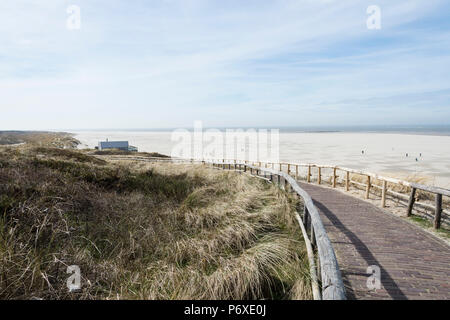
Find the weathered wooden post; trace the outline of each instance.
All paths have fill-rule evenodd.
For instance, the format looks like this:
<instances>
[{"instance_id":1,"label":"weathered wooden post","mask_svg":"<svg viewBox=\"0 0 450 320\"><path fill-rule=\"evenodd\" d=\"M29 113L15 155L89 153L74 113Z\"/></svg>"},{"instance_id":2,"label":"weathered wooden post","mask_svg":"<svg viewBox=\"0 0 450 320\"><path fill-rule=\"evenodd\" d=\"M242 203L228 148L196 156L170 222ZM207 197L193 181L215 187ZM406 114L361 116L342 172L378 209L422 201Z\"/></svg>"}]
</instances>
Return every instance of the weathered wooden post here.
<instances>
[{"instance_id":1,"label":"weathered wooden post","mask_svg":"<svg viewBox=\"0 0 450 320\"><path fill-rule=\"evenodd\" d=\"M371 180L370 176L367 176L367 182L366 191L365 198L368 199L369 199L369 195L371 184Z\"/></svg>"},{"instance_id":2,"label":"weathered wooden post","mask_svg":"<svg viewBox=\"0 0 450 320\"><path fill-rule=\"evenodd\" d=\"M279 163L279 171L282 171L282 165L283 164Z\"/></svg>"},{"instance_id":3,"label":"weathered wooden post","mask_svg":"<svg viewBox=\"0 0 450 320\"><path fill-rule=\"evenodd\" d=\"M346 171L346 191L349 191L350 181L350 175L349 171Z\"/></svg>"},{"instance_id":4,"label":"weathered wooden post","mask_svg":"<svg viewBox=\"0 0 450 320\"><path fill-rule=\"evenodd\" d=\"M287 168L287 172L289 176L290 174L290 166L292 166L288 163Z\"/></svg>"},{"instance_id":5,"label":"weathered wooden post","mask_svg":"<svg viewBox=\"0 0 450 320\"><path fill-rule=\"evenodd\" d=\"M318 183L320 186L321 182L321 167L318 167Z\"/></svg>"},{"instance_id":6,"label":"weathered wooden post","mask_svg":"<svg viewBox=\"0 0 450 320\"><path fill-rule=\"evenodd\" d=\"M333 188L336 188L336 178L337 180L336 172L336 168L333 168Z\"/></svg>"},{"instance_id":7,"label":"weathered wooden post","mask_svg":"<svg viewBox=\"0 0 450 320\"><path fill-rule=\"evenodd\" d=\"M386 205L386 199L387 185L387 181L383 180L382 185L382 189L381 206L384 208Z\"/></svg>"},{"instance_id":8,"label":"weathered wooden post","mask_svg":"<svg viewBox=\"0 0 450 320\"><path fill-rule=\"evenodd\" d=\"M299 170L297 169L299 169L297 164L296 167L296 180L298 180L298 176Z\"/></svg>"},{"instance_id":9,"label":"weathered wooden post","mask_svg":"<svg viewBox=\"0 0 450 320\"><path fill-rule=\"evenodd\" d=\"M411 188L410 196L409 199L407 209L407 217L411 216L413 208L415 202L416 188Z\"/></svg>"},{"instance_id":10,"label":"weathered wooden post","mask_svg":"<svg viewBox=\"0 0 450 320\"><path fill-rule=\"evenodd\" d=\"M310 183L311 181L311 166L308 166L307 178L307 182Z\"/></svg>"},{"instance_id":11,"label":"weathered wooden post","mask_svg":"<svg viewBox=\"0 0 450 320\"><path fill-rule=\"evenodd\" d=\"M434 227L435 229L439 229L441 224L441 220L442 204L442 194L436 194L435 203L435 212Z\"/></svg>"}]
</instances>

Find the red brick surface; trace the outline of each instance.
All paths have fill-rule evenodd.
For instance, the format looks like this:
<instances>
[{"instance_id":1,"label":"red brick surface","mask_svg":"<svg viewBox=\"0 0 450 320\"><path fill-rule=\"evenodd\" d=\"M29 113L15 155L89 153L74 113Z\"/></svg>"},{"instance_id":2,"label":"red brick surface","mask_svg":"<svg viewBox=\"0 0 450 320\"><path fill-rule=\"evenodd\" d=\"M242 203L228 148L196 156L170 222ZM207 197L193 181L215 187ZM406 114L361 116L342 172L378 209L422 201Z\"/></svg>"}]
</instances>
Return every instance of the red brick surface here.
<instances>
[{"instance_id":1,"label":"red brick surface","mask_svg":"<svg viewBox=\"0 0 450 320\"><path fill-rule=\"evenodd\" d=\"M318 209L337 256L345 285L348 299L450 299L450 246L416 226L386 212L365 201L346 195L341 192L315 185L299 182L300 186L309 193ZM380 267L382 284L380 289L369 290L366 283L369 276L366 268L371 265L376 265Z\"/></svg>"}]
</instances>

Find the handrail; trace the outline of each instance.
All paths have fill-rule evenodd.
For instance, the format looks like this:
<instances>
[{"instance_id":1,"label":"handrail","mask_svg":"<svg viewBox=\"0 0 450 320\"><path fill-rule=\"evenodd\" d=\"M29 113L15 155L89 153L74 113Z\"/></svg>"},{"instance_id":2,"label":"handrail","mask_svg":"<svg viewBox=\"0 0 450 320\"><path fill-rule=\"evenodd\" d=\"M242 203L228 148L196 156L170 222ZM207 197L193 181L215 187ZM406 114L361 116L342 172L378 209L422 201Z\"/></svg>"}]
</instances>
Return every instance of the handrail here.
<instances>
[{"instance_id":1,"label":"handrail","mask_svg":"<svg viewBox=\"0 0 450 320\"><path fill-rule=\"evenodd\" d=\"M278 166L281 172L283 166L287 166L288 175L291 173L290 167L295 167L296 176L298 179L298 167L308 167L307 182L311 182L311 168L318 168L317 184L321 184L321 169L333 169L333 180L332 184L335 189L337 177L336 172L338 170L346 172L345 188L348 192L351 184L363 185L350 179L350 173L366 176L367 178L365 198L369 200L370 191L372 184L371 180L375 179L382 182L382 186L381 207L385 208L386 202L386 196L388 191L392 196L393 192L388 190L388 183L396 184L402 186L407 187L411 189L406 212L406 216L411 216L413 208L415 204L420 207L432 207L434 210L434 228L439 229L442 221L446 222L447 218L445 219L442 218L442 213L449 215L449 211L443 210L442 203L443 205L442 198L444 196L450 197L450 190L448 189L416 183L389 177L382 176L374 173L344 167L329 165L323 165L311 163L265 162L260 161L251 163L259 163L260 167L269 165L273 167ZM434 207L423 203L416 203L416 190L421 190L435 195L435 202ZM222 162L229 161L230 159L220 159ZM235 163L241 161L232 159ZM244 161L244 163L248 163L250 161Z\"/></svg>"},{"instance_id":2,"label":"handrail","mask_svg":"<svg viewBox=\"0 0 450 320\"><path fill-rule=\"evenodd\" d=\"M287 185L288 185L303 199L305 210L304 220L307 221L308 215L311 220L311 242L314 242L317 248L320 265L322 289L321 295L324 300L346 300L345 289L336 256L330 240L327 234L317 209L308 193L302 189L292 177L284 172L266 168L258 167L242 163L235 163L213 162L205 161L208 163L221 166L225 169L227 164L230 169L232 165L235 169L239 166L245 173L249 168L251 173L255 170L258 176L260 172L270 173L270 180L273 181L273 176L278 176L280 185L282 177Z\"/></svg>"},{"instance_id":3,"label":"handrail","mask_svg":"<svg viewBox=\"0 0 450 320\"><path fill-rule=\"evenodd\" d=\"M271 169L258 167L242 163L234 163L217 162L206 160L200 160L176 158L144 157L135 156L129 157L119 155L112 158L122 160L153 161L200 163L204 164L209 163L213 165L221 165L224 170L227 164L231 170L232 165L236 171L238 165L245 173L249 169L252 174L254 169L259 177L260 172L270 173L270 177L269 181L274 181L273 176L279 176L278 180L281 187L281 178L283 178L286 185L290 185L297 195L303 199L304 205L303 223L297 212L296 218L301 228L306 244L309 259L313 294L315 300L346 300L345 289L336 256L330 240L326 232L317 209L308 193L302 189L292 177L284 172ZM318 289L318 277L313 255L312 250L312 243L317 248L319 263L320 263L321 293ZM308 216L311 221L311 239L309 239L306 230L308 223Z\"/></svg>"},{"instance_id":4,"label":"handrail","mask_svg":"<svg viewBox=\"0 0 450 320\"><path fill-rule=\"evenodd\" d=\"M339 166L331 165L325 165L310 163L281 162L274 163L272 162L254 161L253 163L267 164L272 165L292 166L307 167L324 168L335 169L361 175L369 176L375 179L392 183L425 191L432 193L439 194L450 197L450 189L445 188L426 185L408 181L395 178L382 176L378 174L366 171L348 168ZM235 161L234 159L222 159L225 161ZM241 160L235 160L241 162Z\"/></svg>"}]
</instances>

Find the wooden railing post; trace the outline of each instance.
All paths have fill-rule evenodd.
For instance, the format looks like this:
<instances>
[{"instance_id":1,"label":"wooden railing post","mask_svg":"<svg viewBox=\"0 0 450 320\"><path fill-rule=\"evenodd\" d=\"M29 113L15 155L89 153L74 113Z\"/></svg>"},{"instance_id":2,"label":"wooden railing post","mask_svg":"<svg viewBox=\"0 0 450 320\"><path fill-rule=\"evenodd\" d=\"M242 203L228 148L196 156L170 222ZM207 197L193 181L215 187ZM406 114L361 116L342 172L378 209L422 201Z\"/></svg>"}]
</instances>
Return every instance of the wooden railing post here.
<instances>
[{"instance_id":1,"label":"wooden railing post","mask_svg":"<svg viewBox=\"0 0 450 320\"><path fill-rule=\"evenodd\" d=\"M367 184L365 198L368 199L369 199L369 196L371 184L371 180L370 176L367 176Z\"/></svg>"},{"instance_id":2,"label":"wooden railing post","mask_svg":"<svg viewBox=\"0 0 450 320\"><path fill-rule=\"evenodd\" d=\"M346 191L349 191L350 183L350 172L348 171L346 171Z\"/></svg>"},{"instance_id":3,"label":"wooden railing post","mask_svg":"<svg viewBox=\"0 0 450 320\"><path fill-rule=\"evenodd\" d=\"M435 229L439 229L441 224L441 220L442 204L442 195L440 194L436 194L435 203L435 212L434 227Z\"/></svg>"},{"instance_id":4,"label":"wooden railing post","mask_svg":"<svg viewBox=\"0 0 450 320\"><path fill-rule=\"evenodd\" d=\"M298 169L298 165L296 165L296 180L298 180L298 176L299 170Z\"/></svg>"},{"instance_id":5,"label":"wooden railing post","mask_svg":"<svg viewBox=\"0 0 450 320\"><path fill-rule=\"evenodd\" d=\"M333 168L333 183L332 181L333 185L332 184L333 188L336 188L336 178L337 180L336 172L336 168Z\"/></svg>"},{"instance_id":6,"label":"wooden railing post","mask_svg":"<svg viewBox=\"0 0 450 320\"><path fill-rule=\"evenodd\" d=\"M289 176L290 174L290 166L292 165L288 164L287 167L287 172Z\"/></svg>"},{"instance_id":7,"label":"wooden railing post","mask_svg":"<svg viewBox=\"0 0 450 320\"><path fill-rule=\"evenodd\" d=\"M282 165L283 164L279 163L279 171L282 171Z\"/></svg>"},{"instance_id":8,"label":"wooden railing post","mask_svg":"<svg viewBox=\"0 0 450 320\"><path fill-rule=\"evenodd\" d=\"M415 200L416 188L411 188L410 196L409 199L407 209L407 217L411 216Z\"/></svg>"},{"instance_id":9,"label":"wooden railing post","mask_svg":"<svg viewBox=\"0 0 450 320\"><path fill-rule=\"evenodd\" d=\"M321 167L318 167L318 183L320 186L321 182Z\"/></svg>"},{"instance_id":10,"label":"wooden railing post","mask_svg":"<svg viewBox=\"0 0 450 320\"><path fill-rule=\"evenodd\" d=\"M384 208L386 205L386 196L387 186L387 182L384 180L383 179L382 186L382 191L381 206Z\"/></svg>"},{"instance_id":11,"label":"wooden railing post","mask_svg":"<svg viewBox=\"0 0 450 320\"><path fill-rule=\"evenodd\" d=\"M311 166L308 166L307 181L309 184L311 181Z\"/></svg>"}]
</instances>

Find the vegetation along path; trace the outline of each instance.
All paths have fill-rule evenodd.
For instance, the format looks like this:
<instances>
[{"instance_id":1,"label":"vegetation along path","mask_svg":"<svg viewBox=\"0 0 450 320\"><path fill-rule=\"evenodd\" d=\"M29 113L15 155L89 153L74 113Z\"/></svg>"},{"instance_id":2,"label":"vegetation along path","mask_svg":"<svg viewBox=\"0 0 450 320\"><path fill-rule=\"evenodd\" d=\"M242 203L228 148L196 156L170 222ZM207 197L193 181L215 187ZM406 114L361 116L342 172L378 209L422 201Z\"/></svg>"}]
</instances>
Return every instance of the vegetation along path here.
<instances>
[{"instance_id":1,"label":"vegetation along path","mask_svg":"<svg viewBox=\"0 0 450 320\"><path fill-rule=\"evenodd\" d=\"M429 234L425 231L362 200L344 194L338 191L306 183L299 182L300 186L309 193L318 209L325 227L335 249L345 285L347 298L352 299L450 299L450 247L442 241ZM369 289L367 282L374 284L369 278L373 275L368 272L367 268L374 265L380 267L381 285L380 289Z\"/></svg>"}]
</instances>

